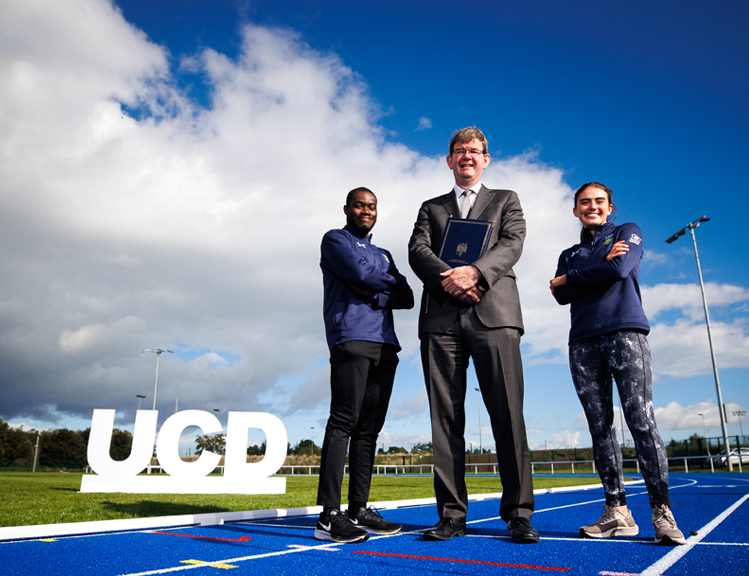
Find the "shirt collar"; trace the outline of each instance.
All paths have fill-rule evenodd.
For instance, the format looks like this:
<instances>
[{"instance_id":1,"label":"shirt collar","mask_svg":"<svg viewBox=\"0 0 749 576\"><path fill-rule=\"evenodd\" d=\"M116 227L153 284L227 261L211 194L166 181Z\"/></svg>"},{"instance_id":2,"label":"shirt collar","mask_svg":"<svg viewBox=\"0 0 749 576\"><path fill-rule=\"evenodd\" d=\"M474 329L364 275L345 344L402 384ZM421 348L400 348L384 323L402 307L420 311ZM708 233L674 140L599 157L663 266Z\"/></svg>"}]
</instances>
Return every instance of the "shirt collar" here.
<instances>
[{"instance_id":1,"label":"shirt collar","mask_svg":"<svg viewBox=\"0 0 749 576\"><path fill-rule=\"evenodd\" d=\"M454 187L454 192L456 193L457 197L460 197L466 189L465 189L461 187L457 184L455 184ZM470 188L471 190L477 194L480 190L482 186L483 185L481 181L475 185Z\"/></svg>"},{"instance_id":2,"label":"shirt collar","mask_svg":"<svg viewBox=\"0 0 749 576\"><path fill-rule=\"evenodd\" d=\"M591 238L595 238L599 237L604 234L608 234L612 229L616 227L615 223L610 221L606 221L606 222L596 227L596 233L594 237L587 228L583 230L583 237Z\"/></svg>"},{"instance_id":3,"label":"shirt collar","mask_svg":"<svg viewBox=\"0 0 749 576\"><path fill-rule=\"evenodd\" d=\"M358 234L354 229L347 224L344 226L344 230L348 231L350 233L355 237L361 239L368 240L366 241L371 242L372 236L372 232L368 235L363 237Z\"/></svg>"}]
</instances>

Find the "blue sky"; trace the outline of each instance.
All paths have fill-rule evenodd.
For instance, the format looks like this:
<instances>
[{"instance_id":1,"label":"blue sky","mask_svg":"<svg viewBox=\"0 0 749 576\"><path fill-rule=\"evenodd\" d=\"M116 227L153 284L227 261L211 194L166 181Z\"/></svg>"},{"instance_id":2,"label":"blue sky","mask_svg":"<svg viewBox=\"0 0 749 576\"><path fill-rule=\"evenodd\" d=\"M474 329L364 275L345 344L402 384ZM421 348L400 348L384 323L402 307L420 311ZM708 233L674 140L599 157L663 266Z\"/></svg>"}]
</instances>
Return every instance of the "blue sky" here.
<instances>
[{"instance_id":1,"label":"blue sky","mask_svg":"<svg viewBox=\"0 0 749 576\"><path fill-rule=\"evenodd\" d=\"M406 263L405 246L420 202L450 189L450 174L443 159L453 130L475 124L487 133L493 160L484 182L518 190L530 227L525 253L517 268L525 317L526 417L532 447L591 443L565 364L568 312L553 303L547 289L559 251L574 243L578 226L571 213L570 193L583 182L599 179L614 190L619 222L634 221L642 228L646 253L641 272L644 304L653 325L654 401L665 441L702 431L703 412L710 437L720 435L715 391L690 237L667 246L664 239L704 213L713 219L696 230L728 411L749 406L749 270L742 254L746 192L749 62L749 9L742 2L626 2L473 2L273 2L76 0L66 9L39 0L0 7L0 85L0 190L6 205L2 220L4 277L0 282L1 419L34 427L88 427L92 408L117 408L119 427L132 428L137 393L152 395L154 360L143 348L170 347L178 354L162 356L157 407L167 416L179 396L179 409L261 410L276 413L286 424L292 445L312 433L319 445L326 418L327 356L322 328L318 245L325 230L343 225L341 208L346 191L361 184L373 188L381 201L374 241L390 250L416 290L421 289ZM429 426L417 351L415 310L396 314L397 331L404 346L389 418L380 440L387 446L429 441ZM467 424L466 441L479 444L478 416ZM468 392L468 415L478 412L476 392ZM491 446L488 418L483 412L483 441Z\"/></svg>"}]
</instances>

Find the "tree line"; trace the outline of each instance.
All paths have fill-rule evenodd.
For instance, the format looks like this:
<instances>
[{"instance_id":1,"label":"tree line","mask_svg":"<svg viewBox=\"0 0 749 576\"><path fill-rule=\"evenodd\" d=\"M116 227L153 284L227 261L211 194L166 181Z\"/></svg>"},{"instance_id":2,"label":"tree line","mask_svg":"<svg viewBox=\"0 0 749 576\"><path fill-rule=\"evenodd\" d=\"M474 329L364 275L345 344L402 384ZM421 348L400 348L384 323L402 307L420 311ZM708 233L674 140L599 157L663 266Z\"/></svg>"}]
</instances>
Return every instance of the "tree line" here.
<instances>
[{"instance_id":1,"label":"tree line","mask_svg":"<svg viewBox=\"0 0 749 576\"><path fill-rule=\"evenodd\" d=\"M64 428L60 429L42 431L11 428L8 423L0 419L0 467L27 467L33 462L35 449L38 440L39 452L36 456L37 461L41 466L58 467L84 467L87 462L87 448L91 428L81 431L72 431ZM123 461L129 456L132 444L132 433L114 428L110 446L110 455L114 461Z\"/></svg>"},{"instance_id":2,"label":"tree line","mask_svg":"<svg viewBox=\"0 0 749 576\"><path fill-rule=\"evenodd\" d=\"M88 465L87 450L90 433L90 428L83 430L73 431L66 428L42 431L13 428L0 418L0 467L17 467L22 468L31 467L35 455L34 453L38 438L39 452L36 456L37 463L41 466L56 468L82 468ZM114 428L112 434L110 445L110 457L115 461L124 461L130 456L133 439L131 432ZM225 451L225 435L221 433L209 435L197 436L195 440L197 446L196 455L206 450L223 455ZM309 441L302 441L293 449L287 444L290 453L309 454ZM247 447L247 455L265 455L266 443ZM316 445L313 450L316 455L320 455L320 449Z\"/></svg>"},{"instance_id":3,"label":"tree line","mask_svg":"<svg viewBox=\"0 0 749 576\"><path fill-rule=\"evenodd\" d=\"M35 447L39 439L39 452L36 456L37 463L42 466L61 468L81 468L87 466L87 448L91 429L73 431L66 428L42 431L13 428L0 418L0 467L30 467L34 459ZM110 457L115 461L123 461L129 457L133 440L132 433L125 430L113 429L110 447ZM221 455L225 454L226 439L224 433L196 436L196 455L200 455L205 450ZM287 454L299 456L321 456L321 448L310 439L304 439L292 446L287 443ZM417 443L410 451L402 447L392 446L385 450L381 447L377 454L419 454L432 453L432 443ZM266 441L258 445L248 446L247 451L248 456L263 456L266 450Z\"/></svg>"}]
</instances>

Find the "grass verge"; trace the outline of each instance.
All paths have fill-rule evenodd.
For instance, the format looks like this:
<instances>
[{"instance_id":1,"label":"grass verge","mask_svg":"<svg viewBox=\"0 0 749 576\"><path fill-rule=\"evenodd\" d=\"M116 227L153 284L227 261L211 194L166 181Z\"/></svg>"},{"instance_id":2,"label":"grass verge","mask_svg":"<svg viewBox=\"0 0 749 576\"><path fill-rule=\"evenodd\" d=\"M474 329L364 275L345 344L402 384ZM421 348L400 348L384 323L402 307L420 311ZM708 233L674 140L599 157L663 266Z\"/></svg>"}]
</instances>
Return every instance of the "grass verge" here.
<instances>
[{"instance_id":1,"label":"grass verge","mask_svg":"<svg viewBox=\"0 0 749 576\"><path fill-rule=\"evenodd\" d=\"M82 474L10 472L0 472L0 526L19 526L189 514L195 514L315 506L318 478L306 476L288 476L286 495L176 495L79 493ZM374 475L369 499L373 502L434 497L432 476L378 476ZM469 494L501 492L501 482L494 476L467 476L466 481ZM535 489L598 483L598 478L565 478L534 478ZM345 477L342 494L347 495L348 481Z\"/></svg>"}]
</instances>

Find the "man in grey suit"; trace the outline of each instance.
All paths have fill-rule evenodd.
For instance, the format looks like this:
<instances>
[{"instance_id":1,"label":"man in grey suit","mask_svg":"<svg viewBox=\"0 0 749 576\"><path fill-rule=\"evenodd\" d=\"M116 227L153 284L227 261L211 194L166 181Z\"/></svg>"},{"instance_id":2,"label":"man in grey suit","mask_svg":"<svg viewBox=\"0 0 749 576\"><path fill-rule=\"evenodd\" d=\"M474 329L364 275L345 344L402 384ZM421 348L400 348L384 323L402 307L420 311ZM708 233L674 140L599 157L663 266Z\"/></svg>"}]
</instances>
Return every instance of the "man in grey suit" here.
<instances>
[{"instance_id":1,"label":"man in grey suit","mask_svg":"<svg viewBox=\"0 0 749 576\"><path fill-rule=\"evenodd\" d=\"M409 244L409 263L424 285L419 320L422 362L430 408L434 454L434 482L440 520L436 526L423 534L426 540L447 540L466 533L467 495L465 484L465 419L466 369L472 356L483 400L491 419L503 489L500 511L514 542L537 543L540 537L530 523L534 508L532 479L523 412L524 387L520 343L523 327L519 298L513 266L521 256L527 226L517 195L514 191L489 189L481 183L482 173L490 162L485 135L473 126L456 132L451 139L447 163L454 174L456 185L449 193L423 202ZM437 256L447 221L455 216L493 221L493 230L486 252L470 265L451 268Z\"/></svg>"}]
</instances>

